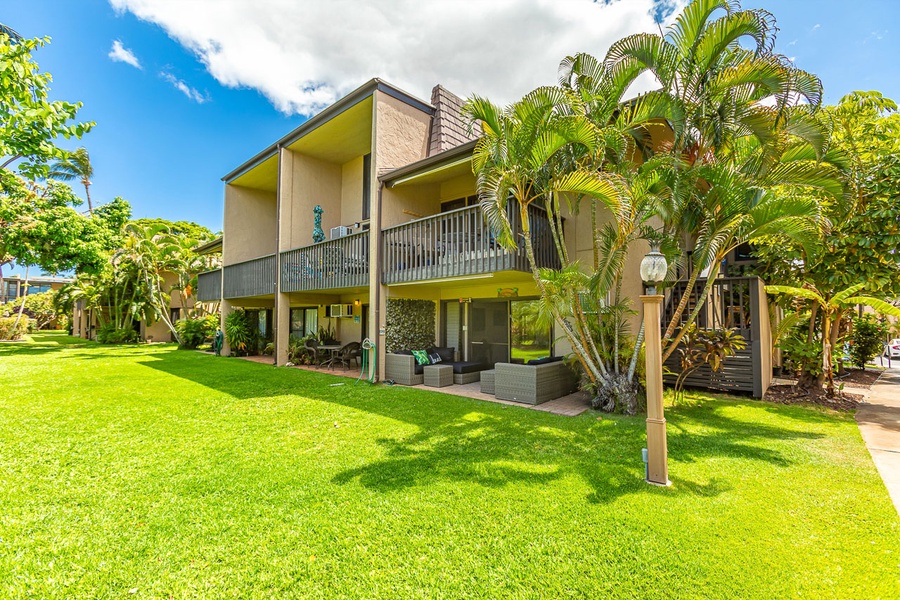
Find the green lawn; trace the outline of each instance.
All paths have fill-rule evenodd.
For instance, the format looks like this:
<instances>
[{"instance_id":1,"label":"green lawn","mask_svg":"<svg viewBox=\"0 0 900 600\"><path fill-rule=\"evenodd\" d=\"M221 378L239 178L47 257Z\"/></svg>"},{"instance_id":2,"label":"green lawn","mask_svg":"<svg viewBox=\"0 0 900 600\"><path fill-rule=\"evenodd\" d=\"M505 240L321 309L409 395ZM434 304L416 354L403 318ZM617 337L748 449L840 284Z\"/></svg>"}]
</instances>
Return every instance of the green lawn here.
<instances>
[{"instance_id":1,"label":"green lawn","mask_svg":"<svg viewBox=\"0 0 900 600\"><path fill-rule=\"evenodd\" d=\"M739 399L696 401L668 412L672 488L660 489L642 483L643 420L586 415L572 418L400 387L373 387L347 379L177 350L169 345L102 347L53 334L33 336L33 343L0 344L0 598L223 597L397 598L895 598L900 597L900 522L850 416Z\"/></svg>"}]
</instances>

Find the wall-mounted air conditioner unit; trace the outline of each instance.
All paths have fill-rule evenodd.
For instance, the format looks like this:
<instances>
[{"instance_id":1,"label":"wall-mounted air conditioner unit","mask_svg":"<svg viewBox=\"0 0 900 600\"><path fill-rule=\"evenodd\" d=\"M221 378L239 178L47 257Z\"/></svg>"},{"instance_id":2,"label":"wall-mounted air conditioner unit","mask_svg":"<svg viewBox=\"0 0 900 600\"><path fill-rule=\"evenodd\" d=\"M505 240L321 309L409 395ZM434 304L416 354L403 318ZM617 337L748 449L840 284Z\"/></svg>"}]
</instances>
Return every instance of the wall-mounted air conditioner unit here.
<instances>
[{"instance_id":1,"label":"wall-mounted air conditioner unit","mask_svg":"<svg viewBox=\"0 0 900 600\"><path fill-rule=\"evenodd\" d=\"M353 304L332 304L327 307L326 314L327 317L338 318L349 318L353 316Z\"/></svg>"},{"instance_id":2,"label":"wall-mounted air conditioner unit","mask_svg":"<svg viewBox=\"0 0 900 600\"><path fill-rule=\"evenodd\" d=\"M353 230L349 227L341 226L331 228L330 237L331 240L351 235Z\"/></svg>"}]
</instances>

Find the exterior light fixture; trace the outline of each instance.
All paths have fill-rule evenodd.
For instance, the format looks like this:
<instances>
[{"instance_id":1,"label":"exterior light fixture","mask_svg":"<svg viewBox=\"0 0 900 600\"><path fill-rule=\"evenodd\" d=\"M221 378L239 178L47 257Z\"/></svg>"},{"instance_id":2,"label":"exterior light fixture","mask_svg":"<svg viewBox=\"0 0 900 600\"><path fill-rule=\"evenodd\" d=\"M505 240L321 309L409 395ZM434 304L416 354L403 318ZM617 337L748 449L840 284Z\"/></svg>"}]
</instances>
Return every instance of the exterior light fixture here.
<instances>
[{"instance_id":1,"label":"exterior light fixture","mask_svg":"<svg viewBox=\"0 0 900 600\"><path fill-rule=\"evenodd\" d=\"M656 290L656 286L664 281L668 268L668 264L666 258L659 250L659 243L654 241L651 245L651 250L642 260L640 266L640 275L642 280L648 288L649 294L655 294Z\"/></svg>"},{"instance_id":2,"label":"exterior light fixture","mask_svg":"<svg viewBox=\"0 0 900 600\"><path fill-rule=\"evenodd\" d=\"M651 243L651 251L641 260L640 275L648 290L648 294L641 296L644 312L647 412L646 426L647 430L647 482L654 485L666 486L670 484L668 479L666 422L664 417L663 398L662 363L660 310L664 296L657 294L656 286L664 280L668 269L668 265L664 255L659 253L659 243Z\"/></svg>"}]
</instances>

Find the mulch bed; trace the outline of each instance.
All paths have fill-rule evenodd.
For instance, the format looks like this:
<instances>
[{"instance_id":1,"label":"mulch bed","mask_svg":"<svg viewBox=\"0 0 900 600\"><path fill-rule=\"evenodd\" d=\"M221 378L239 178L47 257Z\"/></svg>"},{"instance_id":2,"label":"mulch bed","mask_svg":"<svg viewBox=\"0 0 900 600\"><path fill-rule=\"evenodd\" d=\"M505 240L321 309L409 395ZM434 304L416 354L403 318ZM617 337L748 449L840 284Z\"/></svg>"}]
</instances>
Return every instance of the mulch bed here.
<instances>
[{"instance_id":1,"label":"mulch bed","mask_svg":"<svg viewBox=\"0 0 900 600\"><path fill-rule=\"evenodd\" d=\"M771 385L765 395L764 400L781 404L813 404L841 411L851 411L856 409L864 396L851 390L868 390L883 372L879 370L872 370L848 369L844 376L835 378L836 388L844 384L844 389L836 394L835 398L828 398L824 389L812 390L799 390L795 385ZM789 379L789 377L781 377L781 379Z\"/></svg>"}]
</instances>

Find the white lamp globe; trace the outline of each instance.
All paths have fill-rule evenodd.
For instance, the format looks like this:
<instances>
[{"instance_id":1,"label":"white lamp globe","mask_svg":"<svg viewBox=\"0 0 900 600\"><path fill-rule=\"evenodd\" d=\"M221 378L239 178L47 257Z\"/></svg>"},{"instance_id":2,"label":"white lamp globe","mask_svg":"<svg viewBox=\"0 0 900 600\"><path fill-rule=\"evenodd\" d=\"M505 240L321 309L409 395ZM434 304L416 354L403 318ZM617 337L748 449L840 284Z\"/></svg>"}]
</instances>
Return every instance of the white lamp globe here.
<instances>
[{"instance_id":1,"label":"white lamp globe","mask_svg":"<svg viewBox=\"0 0 900 600\"><path fill-rule=\"evenodd\" d=\"M658 284L664 281L668 268L668 264L664 255L659 252L659 243L655 242L651 244L651 250L642 260L640 266L640 273L642 281L649 287L654 287Z\"/></svg>"}]
</instances>

